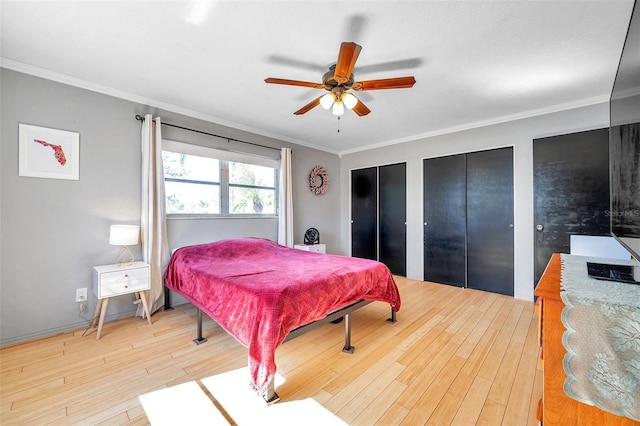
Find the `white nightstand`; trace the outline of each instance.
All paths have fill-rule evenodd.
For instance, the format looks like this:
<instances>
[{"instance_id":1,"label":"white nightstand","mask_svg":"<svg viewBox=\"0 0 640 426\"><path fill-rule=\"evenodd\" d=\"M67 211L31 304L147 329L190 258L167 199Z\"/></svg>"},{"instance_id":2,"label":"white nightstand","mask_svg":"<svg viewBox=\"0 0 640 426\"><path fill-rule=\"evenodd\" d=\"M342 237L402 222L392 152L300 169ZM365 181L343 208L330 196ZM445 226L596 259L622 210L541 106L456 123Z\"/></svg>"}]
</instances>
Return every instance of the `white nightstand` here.
<instances>
[{"instance_id":1,"label":"white nightstand","mask_svg":"<svg viewBox=\"0 0 640 426\"><path fill-rule=\"evenodd\" d=\"M295 250L296 249L326 254L326 245L324 244L314 244L310 245L302 244L301 244L294 245Z\"/></svg>"},{"instance_id":2,"label":"white nightstand","mask_svg":"<svg viewBox=\"0 0 640 426\"><path fill-rule=\"evenodd\" d=\"M138 261L130 265L120 266L113 264L98 266L93 267L93 291L97 298L98 302L92 324L95 328L99 313L99 321L96 339L100 338L105 317L110 297L118 296L133 293L138 293L142 303L149 325L151 325L151 319L146 298L144 291L150 290L150 268L148 264Z\"/></svg>"}]
</instances>

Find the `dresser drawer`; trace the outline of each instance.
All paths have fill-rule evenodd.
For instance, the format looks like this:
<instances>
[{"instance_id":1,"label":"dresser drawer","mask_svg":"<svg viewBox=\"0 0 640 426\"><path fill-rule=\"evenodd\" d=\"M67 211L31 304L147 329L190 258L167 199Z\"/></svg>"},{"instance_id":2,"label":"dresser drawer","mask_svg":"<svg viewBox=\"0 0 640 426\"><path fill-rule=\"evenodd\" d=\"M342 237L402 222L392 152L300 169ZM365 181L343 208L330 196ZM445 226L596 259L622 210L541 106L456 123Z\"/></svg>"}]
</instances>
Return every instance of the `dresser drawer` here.
<instances>
[{"instance_id":1,"label":"dresser drawer","mask_svg":"<svg viewBox=\"0 0 640 426\"><path fill-rule=\"evenodd\" d=\"M536 302L534 306L534 310L537 317L538 344L539 350L539 357L538 361L540 369L544 370L544 351L545 349L543 343L544 340L543 335L544 329L543 325L544 319L544 298L539 297Z\"/></svg>"},{"instance_id":2,"label":"dresser drawer","mask_svg":"<svg viewBox=\"0 0 640 426\"><path fill-rule=\"evenodd\" d=\"M115 282L103 282L101 286L99 286L99 292L98 297L102 298L107 297L134 292L150 290L148 274L147 276L130 277L119 280Z\"/></svg>"},{"instance_id":3,"label":"dresser drawer","mask_svg":"<svg viewBox=\"0 0 640 426\"><path fill-rule=\"evenodd\" d=\"M139 269L134 269L112 272L108 272L100 274L100 281L102 285L106 285L119 284L130 282L131 283L141 281L148 281L149 276L149 272L148 268L137 268Z\"/></svg>"}]
</instances>

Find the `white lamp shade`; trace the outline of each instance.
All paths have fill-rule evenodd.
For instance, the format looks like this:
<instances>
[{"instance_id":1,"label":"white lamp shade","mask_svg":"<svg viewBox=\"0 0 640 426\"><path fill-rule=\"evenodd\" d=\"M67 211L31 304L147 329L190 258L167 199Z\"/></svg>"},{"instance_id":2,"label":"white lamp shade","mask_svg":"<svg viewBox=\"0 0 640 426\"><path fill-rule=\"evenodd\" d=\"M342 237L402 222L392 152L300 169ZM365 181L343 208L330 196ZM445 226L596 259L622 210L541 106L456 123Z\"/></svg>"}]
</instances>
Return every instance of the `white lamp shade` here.
<instances>
[{"instance_id":1,"label":"white lamp shade","mask_svg":"<svg viewBox=\"0 0 640 426\"><path fill-rule=\"evenodd\" d=\"M140 227L132 225L111 225L110 230L109 244L111 245L122 246L137 245L139 240Z\"/></svg>"},{"instance_id":2,"label":"white lamp shade","mask_svg":"<svg viewBox=\"0 0 640 426\"><path fill-rule=\"evenodd\" d=\"M342 97L342 100L347 109L351 110L356 104L357 104L358 100L353 94L349 93L345 93Z\"/></svg>"},{"instance_id":3,"label":"white lamp shade","mask_svg":"<svg viewBox=\"0 0 640 426\"><path fill-rule=\"evenodd\" d=\"M342 102L335 101L337 102L334 102L332 110L333 115L339 116L344 114L344 106Z\"/></svg>"},{"instance_id":4,"label":"white lamp shade","mask_svg":"<svg viewBox=\"0 0 640 426\"><path fill-rule=\"evenodd\" d=\"M333 93L328 93L326 94L320 98L320 105L326 110L328 110L332 105L335 99L335 97Z\"/></svg>"}]
</instances>

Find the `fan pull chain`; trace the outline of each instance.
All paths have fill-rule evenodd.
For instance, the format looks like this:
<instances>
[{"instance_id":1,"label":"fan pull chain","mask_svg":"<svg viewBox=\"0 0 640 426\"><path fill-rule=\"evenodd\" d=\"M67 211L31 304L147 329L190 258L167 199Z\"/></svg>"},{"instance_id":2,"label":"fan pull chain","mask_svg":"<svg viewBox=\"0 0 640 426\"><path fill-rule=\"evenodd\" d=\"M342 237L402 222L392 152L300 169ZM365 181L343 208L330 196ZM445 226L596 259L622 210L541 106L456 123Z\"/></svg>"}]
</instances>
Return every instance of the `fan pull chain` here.
<instances>
[{"instance_id":1,"label":"fan pull chain","mask_svg":"<svg viewBox=\"0 0 640 426\"><path fill-rule=\"evenodd\" d=\"M340 116L337 117L338 122L337 131L339 134L340 130L340 125L339 127L340 123Z\"/></svg>"}]
</instances>

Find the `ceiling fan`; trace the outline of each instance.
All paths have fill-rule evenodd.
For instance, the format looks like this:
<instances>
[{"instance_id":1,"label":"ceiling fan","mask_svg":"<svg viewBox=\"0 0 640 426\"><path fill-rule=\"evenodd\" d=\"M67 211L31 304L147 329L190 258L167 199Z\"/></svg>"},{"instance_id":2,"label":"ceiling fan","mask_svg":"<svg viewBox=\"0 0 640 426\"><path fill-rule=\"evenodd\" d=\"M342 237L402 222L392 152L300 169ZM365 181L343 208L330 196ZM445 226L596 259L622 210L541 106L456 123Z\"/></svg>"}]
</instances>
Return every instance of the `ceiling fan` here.
<instances>
[{"instance_id":1,"label":"ceiling fan","mask_svg":"<svg viewBox=\"0 0 640 426\"><path fill-rule=\"evenodd\" d=\"M275 78L266 78L265 83L308 87L316 89L323 89L330 92L316 98L293 114L301 115L319 105L326 109L332 108L332 113L338 116L343 115L345 107L353 111L359 116L365 116L371 112L369 108L348 90L360 91L405 88L411 88L416 81L413 76L360 81L354 82L353 70L362 47L354 42L342 42L336 64L331 66L328 71L323 75L321 83Z\"/></svg>"}]
</instances>

